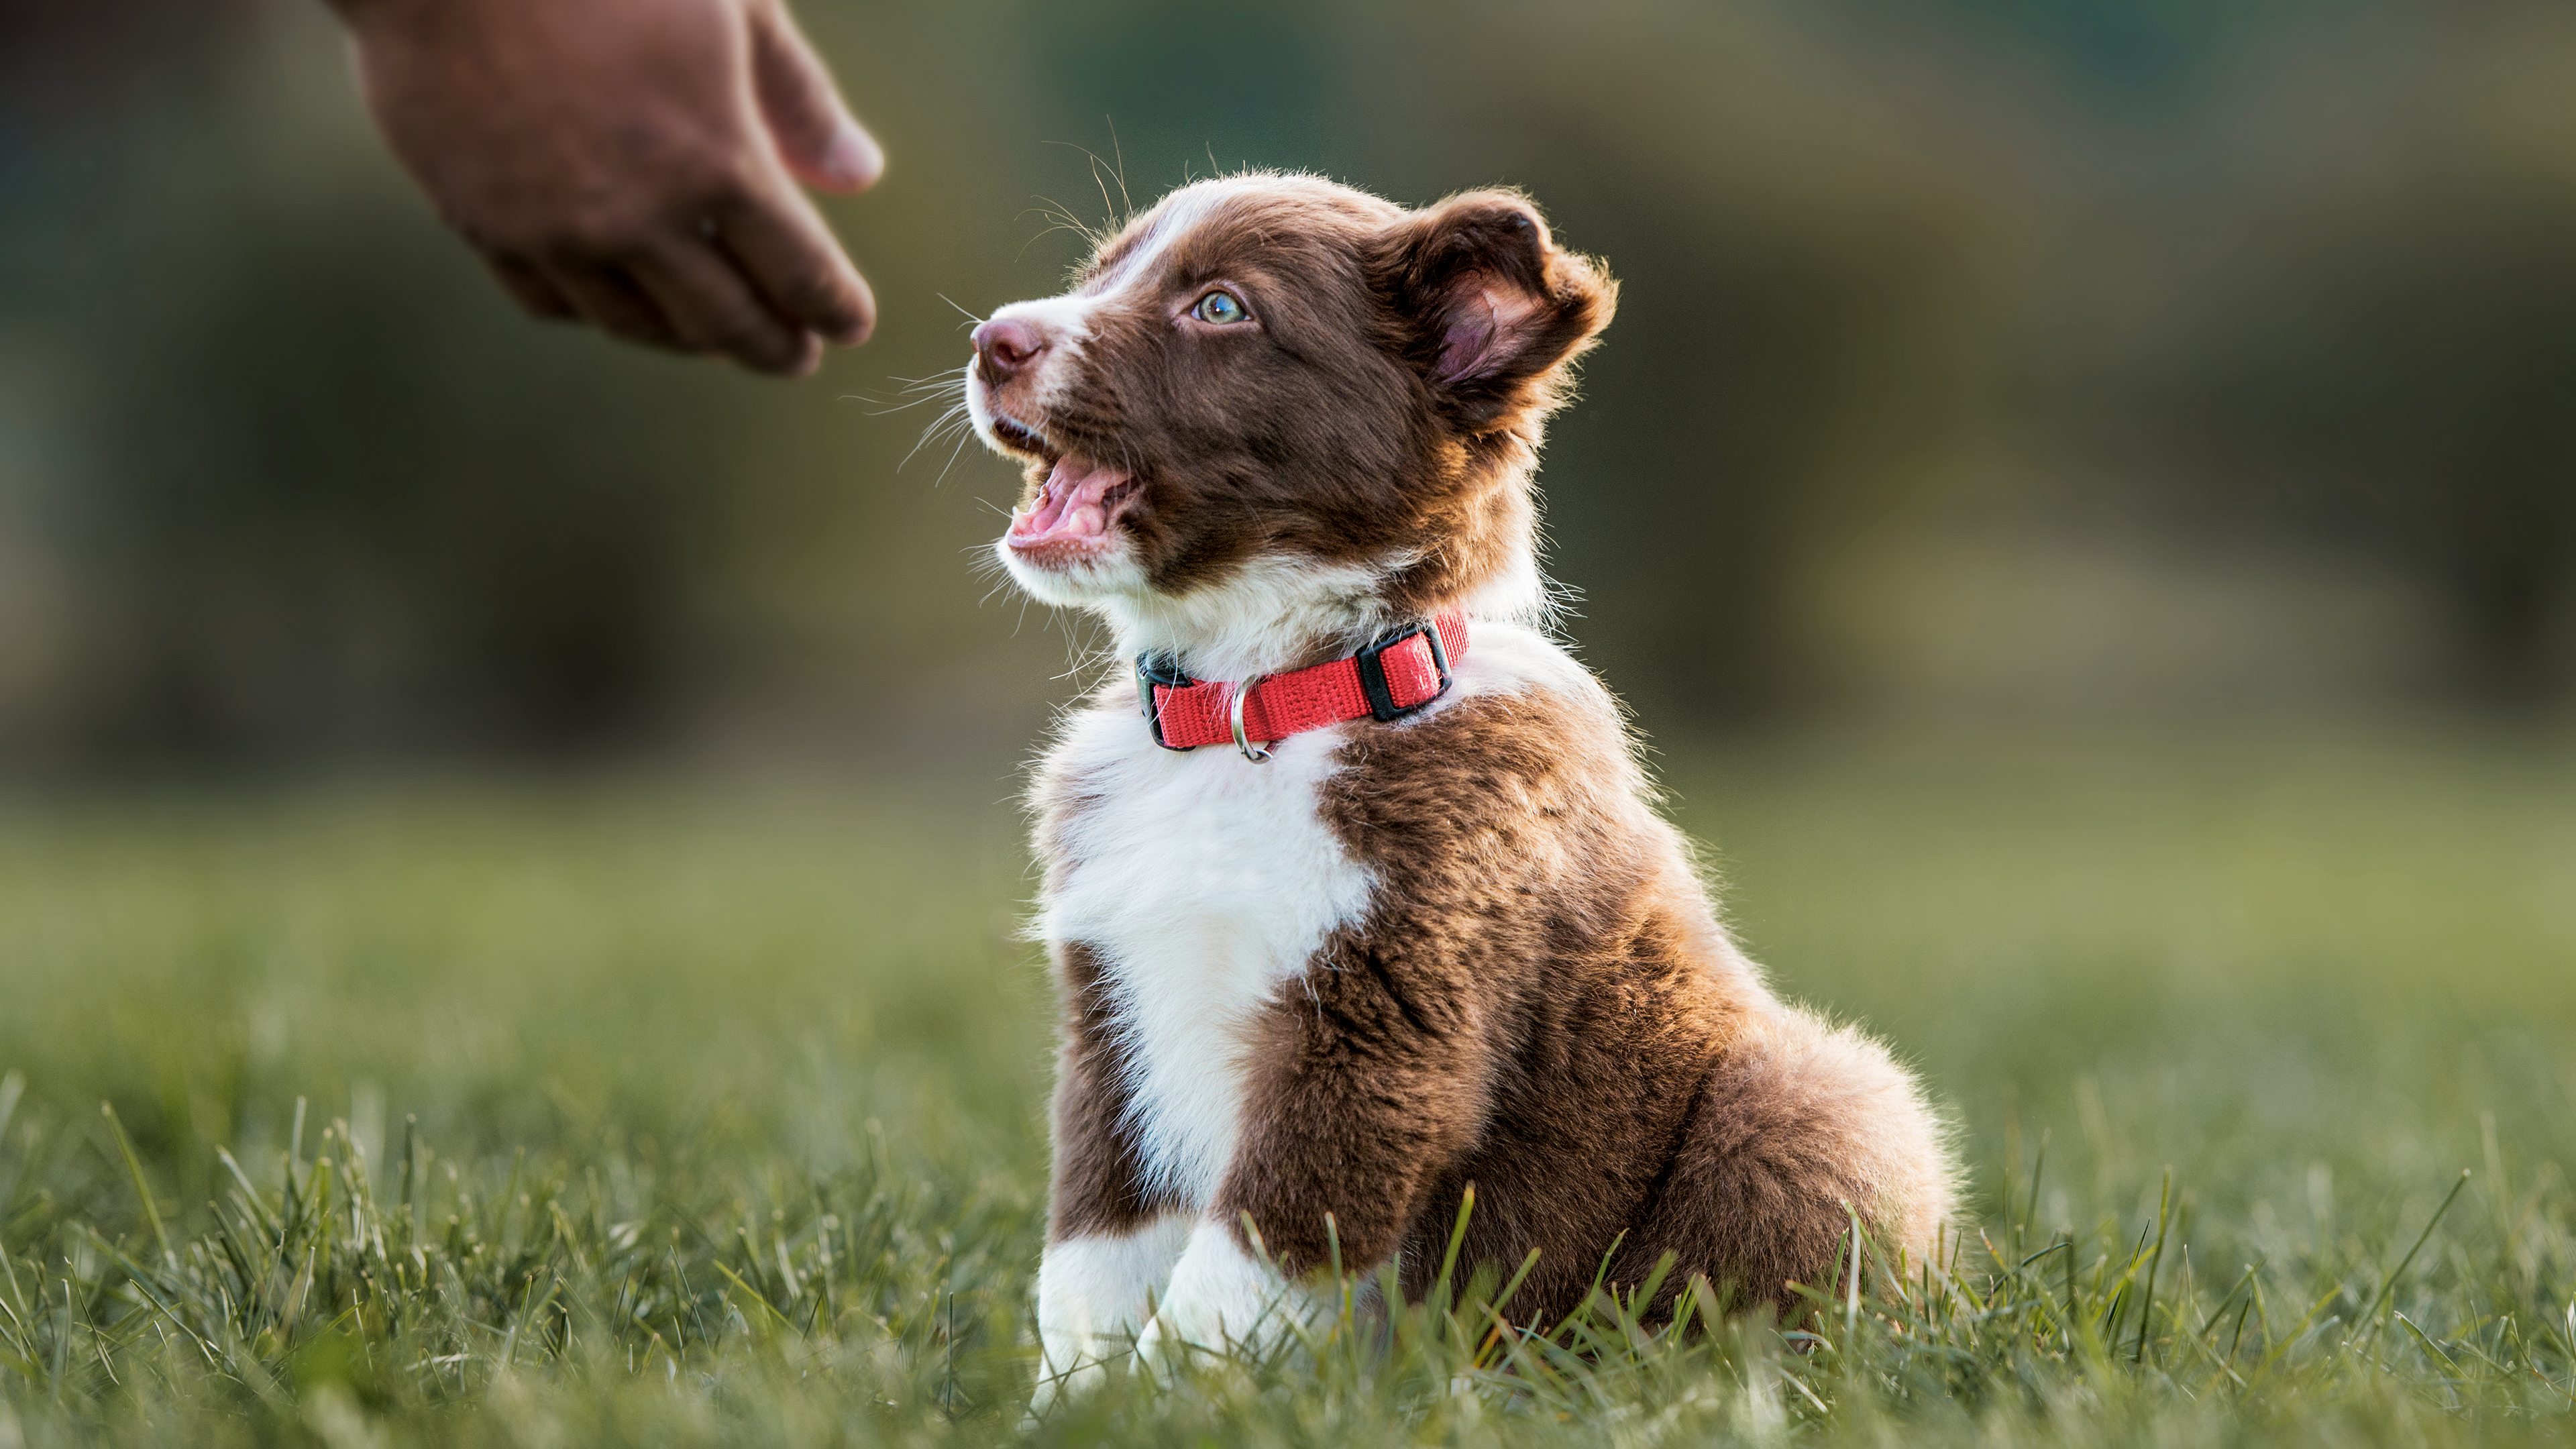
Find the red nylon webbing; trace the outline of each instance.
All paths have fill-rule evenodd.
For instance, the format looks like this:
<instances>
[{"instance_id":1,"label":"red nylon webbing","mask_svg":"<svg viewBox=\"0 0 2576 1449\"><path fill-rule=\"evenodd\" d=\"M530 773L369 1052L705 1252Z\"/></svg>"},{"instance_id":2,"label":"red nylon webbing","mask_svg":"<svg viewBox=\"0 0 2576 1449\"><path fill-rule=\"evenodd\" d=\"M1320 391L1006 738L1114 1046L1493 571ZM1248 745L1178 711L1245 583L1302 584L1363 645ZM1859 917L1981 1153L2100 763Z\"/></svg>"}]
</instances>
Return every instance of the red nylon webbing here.
<instances>
[{"instance_id":1,"label":"red nylon webbing","mask_svg":"<svg viewBox=\"0 0 2576 1449\"><path fill-rule=\"evenodd\" d=\"M1300 732L1371 715L1357 659L1347 657L1316 666L1258 680L1244 706L1247 739L1267 744ZM1207 681L1184 686L1153 685L1163 743L1173 748L1188 748L1233 742L1231 715L1235 685L1227 681ZM1407 709L1429 701L1440 692L1440 673L1428 641L1418 633L1383 651L1380 659L1395 706ZM1467 651L1469 639L1465 616L1451 612L1433 620L1453 670Z\"/></svg>"}]
</instances>

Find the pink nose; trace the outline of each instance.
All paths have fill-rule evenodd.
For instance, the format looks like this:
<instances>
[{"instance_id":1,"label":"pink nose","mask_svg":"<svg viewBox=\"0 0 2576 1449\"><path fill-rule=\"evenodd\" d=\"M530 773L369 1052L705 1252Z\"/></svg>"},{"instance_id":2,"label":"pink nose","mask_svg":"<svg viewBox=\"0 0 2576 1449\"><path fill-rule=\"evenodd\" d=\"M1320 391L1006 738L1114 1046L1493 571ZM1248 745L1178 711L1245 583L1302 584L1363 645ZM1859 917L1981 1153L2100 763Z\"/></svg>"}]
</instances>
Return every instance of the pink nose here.
<instances>
[{"instance_id":1,"label":"pink nose","mask_svg":"<svg viewBox=\"0 0 2576 1449\"><path fill-rule=\"evenodd\" d=\"M1026 370L1048 350L1052 340L1034 323L1019 319L994 319L978 324L971 336L978 356L980 369L988 382L1001 383Z\"/></svg>"}]
</instances>

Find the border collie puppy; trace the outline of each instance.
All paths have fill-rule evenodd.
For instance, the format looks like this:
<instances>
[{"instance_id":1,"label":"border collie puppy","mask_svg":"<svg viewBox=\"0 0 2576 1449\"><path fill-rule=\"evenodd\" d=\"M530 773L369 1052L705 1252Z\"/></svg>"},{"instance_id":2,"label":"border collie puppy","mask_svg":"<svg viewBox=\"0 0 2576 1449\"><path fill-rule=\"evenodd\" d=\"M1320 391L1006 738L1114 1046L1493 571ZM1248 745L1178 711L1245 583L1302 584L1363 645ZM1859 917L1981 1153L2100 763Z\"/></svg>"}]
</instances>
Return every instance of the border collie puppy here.
<instances>
[{"instance_id":1,"label":"border collie puppy","mask_svg":"<svg viewBox=\"0 0 2576 1449\"><path fill-rule=\"evenodd\" d=\"M1407 1293L1427 1288L1467 1188L1476 1190L1463 1262L1538 1260L1507 1311L1543 1323L1577 1307L1597 1275L1635 1285L1665 1253L1752 1304L1787 1305L1786 1284L1826 1270L1855 1213L1883 1243L1923 1256L1952 1202L1944 1134L1910 1078L1875 1041L1778 1000L1719 924L1685 842L1657 815L1615 700L1546 633L1531 478L1544 420L1568 395L1570 365L1610 319L1617 289L1597 263L1562 250L1524 197L1477 191L1413 212L1315 177L1251 174L1185 186L1106 240L1062 297L1007 305L975 329L966 398L983 439L1027 466L1025 493L996 552L1029 595L1101 616L1134 664L1065 717L1032 787L1044 881L1040 919L1063 1001L1049 1232L1038 1288L1047 1400L1134 1343L1150 1363L1316 1321L1339 1299L1324 1270L1395 1268Z\"/></svg>"}]
</instances>

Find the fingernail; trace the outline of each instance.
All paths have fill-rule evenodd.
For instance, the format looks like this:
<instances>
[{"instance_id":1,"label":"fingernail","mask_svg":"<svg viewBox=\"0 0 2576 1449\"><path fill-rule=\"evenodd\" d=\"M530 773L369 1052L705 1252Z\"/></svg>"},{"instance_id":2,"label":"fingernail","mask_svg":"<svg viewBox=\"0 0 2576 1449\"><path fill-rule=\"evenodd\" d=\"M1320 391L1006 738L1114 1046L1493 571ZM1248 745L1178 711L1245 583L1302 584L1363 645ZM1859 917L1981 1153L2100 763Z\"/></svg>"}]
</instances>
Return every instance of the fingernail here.
<instances>
[{"instance_id":1,"label":"fingernail","mask_svg":"<svg viewBox=\"0 0 2576 1449\"><path fill-rule=\"evenodd\" d=\"M823 169L836 180L854 190L873 185L881 176L885 168L885 158L881 148L871 135L854 121L844 121L823 156Z\"/></svg>"}]
</instances>

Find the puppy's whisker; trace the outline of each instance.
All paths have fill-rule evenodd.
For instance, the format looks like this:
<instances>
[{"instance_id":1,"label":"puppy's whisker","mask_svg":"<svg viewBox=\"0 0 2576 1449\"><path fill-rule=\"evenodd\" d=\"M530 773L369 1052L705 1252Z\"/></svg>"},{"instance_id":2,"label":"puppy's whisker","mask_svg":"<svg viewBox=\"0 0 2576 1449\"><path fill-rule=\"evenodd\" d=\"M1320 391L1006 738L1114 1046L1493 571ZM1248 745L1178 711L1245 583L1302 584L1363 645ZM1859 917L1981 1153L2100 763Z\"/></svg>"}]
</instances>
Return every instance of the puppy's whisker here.
<instances>
[{"instance_id":1,"label":"puppy's whisker","mask_svg":"<svg viewBox=\"0 0 2576 1449\"><path fill-rule=\"evenodd\" d=\"M972 435L972 429L961 429L959 437L940 473L934 481L934 488L939 487L960 456L966 443Z\"/></svg>"},{"instance_id":2,"label":"puppy's whisker","mask_svg":"<svg viewBox=\"0 0 2576 1449\"><path fill-rule=\"evenodd\" d=\"M1024 256L1028 247L1058 231L1071 231L1096 253L1110 237L1107 231L1094 228L1080 221L1069 208L1048 198L1039 196L1045 206L1030 209L1051 223L1023 244L1019 254Z\"/></svg>"},{"instance_id":3,"label":"puppy's whisker","mask_svg":"<svg viewBox=\"0 0 2576 1449\"><path fill-rule=\"evenodd\" d=\"M1135 209L1124 173L1123 150L1113 119L1105 116L1104 121L1111 135L1113 143L1113 153L1116 158L1113 173L1118 184L1121 200L1120 212L1131 217Z\"/></svg>"},{"instance_id":4,"label":"puppy's whisker","mask_svg":"<svg viewBox=\"0 0 2576 1449\"><path fill-rule=\"evenodd\" d=\"M898 472L925 448L944 438L950 428L958 428L968 433L972 433L972 422L967 403L962 398L927 426L914 446L898 464ZM943 467L941 479L946 475ZM938 486L938 480L934 480L934 487Z\"/></svg>"},{"instance_id":5,"label":"puppy's whisker","mask_svg":"<svg viewBox=\"0 0 2576 1449\"><path fill-rule=\"evenodd\" d=\"M927 394L901 403L870 398L858 398L857 400L874 404L874 409L865 415L873 417L887 416L941 400L939 394Z\"/></svg>"},{"instance_id":6,"label":"puppy's whisker","mask_svg":"<svg viewBox=\"0 0 2576 1449\"><path fill-rule=\"evenodd\" d=\"M1663 1256L1673 1280L1776 1285L1746 1307L1787 1308L1840 1242L1902 1260L1939 1242L1955 1187L1938 1125L1909 1074L1872 1040L1776 998L1733 944L1648 791L1615 702L1562 646L1521 624L1552 598L1537 565L1532 476L1539 425L1566 400L1570 363L1609 318L1616 288L1514 192L1470 192L1412 213L1314 177L1241 175L1188 189L1107 237L1051 202L1050 221L1094 242L1068 295L1000 310L968 393L997 443L1050 469L1038 512L981 558L1021 584L1021 604L1056 603L1067 677L1111 676L1062 717L1032 795L1043 878L1038 930L1088 1001L1069 1017L1067 1063L1111 1062L1117 1080L1067 1079L1055 1138L1066 1163L1116 1164L1056 1175L1057 1215L1124 1222L1139 1199L1232 1197L1297 1261L1335 1260L1356 1240L1313 1233L1334 1205L1382 1199L1394 1179L1480 1183L1496 1205L1597 1197L1602 1178L1669 1186L1598 1214L1480 1214L1480 1256L1572 1265ZM1268 1323L1291 1331L1329 1323L1335 1307L1213 1223L1051 1243L1044 1273L1076 1288L1065 1313L1041 1309L1041 1354L1069 1370L1090 1350L1093 1315L1127 1313L1149 1367ZM1358 1275L1390 1270L1404 1244L1466 1229L1456 1197L1374 1230ZM1172 655L1202 681L1142 719L1116 674L1138 652ZM1165 299L1212 292L1226 275L1263 283L1240 316L1169 315ZM1424 286L1400 300L1351 289L1388 249ZM1580 1272L1512 1309L1551 1322L1584 1305ZM1368 652L1387 624L1428 621Z\"/></svg>"}]
</instances>

